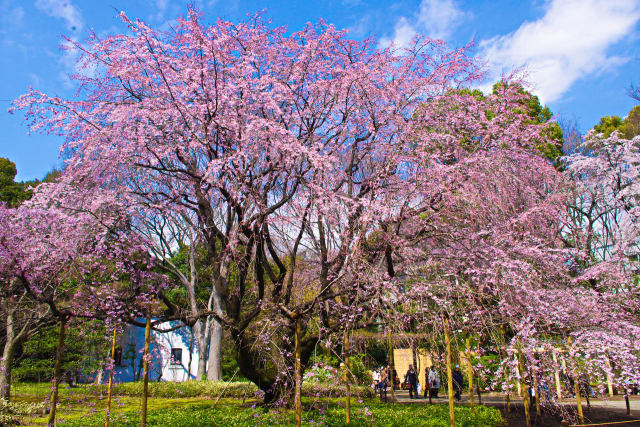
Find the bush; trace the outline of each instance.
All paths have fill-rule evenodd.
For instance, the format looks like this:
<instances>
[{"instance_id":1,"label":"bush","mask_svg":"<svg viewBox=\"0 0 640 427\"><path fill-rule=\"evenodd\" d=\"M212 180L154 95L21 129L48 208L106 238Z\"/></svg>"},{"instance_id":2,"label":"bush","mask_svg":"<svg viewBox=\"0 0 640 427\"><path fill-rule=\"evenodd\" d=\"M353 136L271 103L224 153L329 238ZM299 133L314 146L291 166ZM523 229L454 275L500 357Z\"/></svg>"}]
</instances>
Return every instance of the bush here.
<instances>
[{"instance_id":1,"label":"bush","mask_svg":"<svg viewBox=\"0 0 640 427\"><path fill-rule=\"evenodd\" d=\"M89 321L81 324L71 324L67 331L63 361L62 371L66 373L65 379L73 379L74 383L88 377L101 368L101 364L106 358L110 343L104 339L105 329L103 322ZM39 382L53 379L59 330L59 325L54 325L39 330L23 343L16 356L12 373L13 378L17 380Z\"/></svg>"},{"instance_id":2,"label":"bush","mask_svg":"<svg viewBox=\"0 0 640 427\"><path fill-rule=\"evenodd\" d=\"M216 398L220 397L231 398L254 398L260 394L257 386L253 383L245 382L188 381L179 383L169 382L149 382L149 396L160 398L176 398L201 397ZM302 393L306 396L324 397L329 396L341 396L345 394L344 385L337 383L311 383L303 382ZM143 383L139 382L117 384L113 389L113 395L137 397L141 395ZM374 397L374 390L369 387L358 387L352 386L352 394L364 397ZM106 385L96 385L87 387L93 394L106 394Z\"/></svg>"},{"instance_id":3,"label":"bush","mask_svg":"<svg viewBox=\"0 0 640 427\"><path fill-rule=\"evenodd\" d=\"M329 365L322 363L317 363L305 371L304 376L304 381L312 383L336 383L340 381L340 375L337 369Z\"/></svg>"},{"instance_id":4,"label":"bush","mask_svg":"<svg viewBox=\"0 0 640 427\"><path fill-rule=\"evenodd\" d=\"M361 354L350 357L350 368L351 372L355 379L356 384L363 386L368 386L373 383L373 379L371 371L365 366L364 361L365 355Z\"/></svg>"},{"instance_id":5,"label":"bush","mask_svg":"<svg viewBox=\"0 0 640 427\"><path fill-rule=\"evenodd\" d=\"M15 425L19 424L22 417L32 415L43 412L46 407L46 403L9 402L4 399L0 399L0 425Z\"/></svg>"}]
</instances>

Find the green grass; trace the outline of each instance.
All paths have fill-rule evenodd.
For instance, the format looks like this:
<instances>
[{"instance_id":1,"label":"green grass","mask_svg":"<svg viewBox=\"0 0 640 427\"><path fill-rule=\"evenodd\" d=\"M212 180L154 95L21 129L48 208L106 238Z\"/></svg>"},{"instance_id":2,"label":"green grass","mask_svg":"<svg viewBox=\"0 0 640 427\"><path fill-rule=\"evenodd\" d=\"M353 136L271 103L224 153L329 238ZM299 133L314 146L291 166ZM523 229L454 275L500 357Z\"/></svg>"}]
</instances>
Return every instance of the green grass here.
<instances>
[{"instance_id":1,"label":"green grass","mask_svg":"<svg viewBox=\"0 0 640 427\"><path fill-rule=\"evenodd\" d=\"M236 398L223 398L218 401L208 397L167 398L155 397L148 400L148 425L172 427L229 426L295 426L294 411L278 409L267 410L261 406L259 400L251 397L244 400ZM401 404L384 404L374 398L354 399L352 401L352 421L350 426L448 426L448 406L444 404L429 405L425 403ZM59 426L89 427L104 425L106 397L86 388L62 389L58 421ZM304 397L303 426L346 426L344 400L333 397ZM115 396L112 405L112 426L139 426L140 399L136 396ZM498 409L478 406L473 416L467 406L456 406L456 426L499 426L503 421ZM49 387L26 385L16 387L16 400L29 401L46 396ZM23 423L27 425L46 425L45 416L24 417Z\"/></svg>"}]
</instances>

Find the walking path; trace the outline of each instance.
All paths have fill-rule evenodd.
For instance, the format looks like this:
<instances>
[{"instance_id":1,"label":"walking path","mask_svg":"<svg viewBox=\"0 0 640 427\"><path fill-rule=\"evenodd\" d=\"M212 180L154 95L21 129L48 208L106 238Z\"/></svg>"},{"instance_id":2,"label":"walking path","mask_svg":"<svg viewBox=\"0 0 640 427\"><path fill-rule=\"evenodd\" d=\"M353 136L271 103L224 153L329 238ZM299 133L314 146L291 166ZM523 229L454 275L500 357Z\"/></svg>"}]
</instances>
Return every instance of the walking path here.
<instances>
[{"instance_id":1,"label":"walking path","mask_svg":"<svg viewBox=\"0 0 640 427\"><path fill-rule=\"evenodd\" d=\"M590 403L592 407L601 407L613 409L622 409L626 410L626 405L623 396L618 395L611 398L591 398ZM503 394L495 393L482 393L482 400L483 404L490 404L494 405L501 404L506 404L505 398ZM426 399L421 396L419 399L410 399L408 391L400 390L395 391L396 400L400 403L428 403L428 398ZM629 400L632 414L636 413L640 418L640 396L630 396ZM440 393L438 399L431 399L435 403L444 403L448 402L448 398L446 394ZM567 405L576 404L576 398L569 399L561 399L559 403ZM469 394L462 394L461 404L469 403ZM522 403L522 399L512 395L510 399L512 403ZM582 401L583 407L587 407L586 401L583 397ZM474 403L478 403L477 395L474 395ZM540 403L544 404L544 400Z\"/></svg>"}]
</instances>

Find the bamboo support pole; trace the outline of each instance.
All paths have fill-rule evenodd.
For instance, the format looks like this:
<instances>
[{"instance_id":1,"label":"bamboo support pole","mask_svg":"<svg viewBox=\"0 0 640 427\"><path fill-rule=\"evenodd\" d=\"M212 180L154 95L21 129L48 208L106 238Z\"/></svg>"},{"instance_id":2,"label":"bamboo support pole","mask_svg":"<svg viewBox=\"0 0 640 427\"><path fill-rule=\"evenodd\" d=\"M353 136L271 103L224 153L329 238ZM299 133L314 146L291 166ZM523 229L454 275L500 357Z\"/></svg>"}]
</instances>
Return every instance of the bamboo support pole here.
<instances>
[{"instance_id":1,"label":"bamboo support pole","mask_svg":"<svg viewBox=\"0 0 640 427\"><path fill-rule=\"evenodd\" d=\"M553 350L552 351L552 357L554 365L554 376L556 388L556 392L557 398L558 400L562 398L562 388L560 379L560 375L558 365L557 353L555 349Z\"/></svg>"},{"instance_id":2,"label":"bamboo support pole","mask_svg":"<svg viewBox=\"0 0 640 427\"><path fill-rule=\"evenodd\" d=\"M506 406L506 412L509 413L511 412L511 405L509 387L509 382L508 373L505 365L504 376L504 386ZM500 345L500 350L501 356L503 361L507 360L507 356L505 348L506 348L506 342L504 326L502 324L500 327L500 336L501 340Z\"/></svg>"},{"instance_id":3,"label":"bamboo support pole","mask_svg":"<svg viewBox=\"0 0 640 427\"><path fill-rule=\"evenodd\" d=\"M576 400L577 408L579 419L581 424L584 424L584 417L581 399L580 381L577 368L576 366L573 373L574 379L574 391L576 396ZM572 340L571 336L568 336L568 340L569 348L573 347L572 346Z\"/></svg>"},{"instance_id":4,"label":"bamboo support pole","mask_svg":"<svg viewBox=\"0 0 640 427\"><path fill-rule=\"evenodd\" d=\"M49 416L47 425L53 427L56 425L56 413L59 390L59 384L61 381L61 374L62 362L66 330L67 318L63 316L60 320L60 325L57 349L56 350L56 359L54 371L54 382Z\"/></svg>"},{"instance_id":5,"label":"bamboo support pole","mask_svg":"<svg viewBox=\"0 0 640 427\"><path fill-rule=\"evenodd\" d=\"M470 406L472 414L475 414L474 401L473 377L474 376L473 372L473 368L471 360L471 341L469 336L467 336L466 341L466 353L467 365L469 381L469 398Z\"/></svg>"},{"instance_id":6,"label":"bamboo support pole","mask_svg":"<svg viewBox=\"0 0 640 427\"><path fill-rule=\"evenodd\" d=\"M115 324L112 337L111 356L111 362L109 375L108 386L107 406L106 411L106 416L105 427L109 427L110 419L111 406L112 396L112 391L113 373L115 361L115 350L117 327L116 329Z\"/></svg>"},{"instance_id":7,"label":"bamboo support pole","mask_svg":"<svg viewBox=\"0 0 640 427\"><path fill-rule=\"evenodd\" d=\"M450 422L450 427L455 427L454 399L453 383L452 374L451 345L450 326L449 319L443 315L444 331L446 347L446 362L448 385L449 416Z\"/></svg>"},{"instance_id":8,"label":"bamboo support pole","mask_svg":"<svg viewBox=\"0 0 640 427\"><path fill-rule=\"evenodd\" d=\"M351 389L350 385L351 371L350 361L349 334L345 329L344 338L345 366L346 370L345 376L346 394L346 422L348 425L351 421Z\"/></svg>"},{"instance_id":9,"label":"bamboo support pole","mask_svg":"<svg viewBox=\"0 0 640 427\"><path fill-rule=\"evenodd\" d=\"M520 377L520 381L522 389L524 393L523 398L523 402L525 414L525 418L527 427L531 427L530 401L530 396L528 384L526 383L525 376L526 371L525 367L524 358L519 343L518 346L518 361Z\"/></svg>"},{"instance_id":10,"label":"bamboo support pole","mask_svg":"<svg viewBox=\"0 0 640 427\"><path fill-rule=\"evenodd\" d=\"M389 354L390 372L389 372L391 391L391 401L395 403L395 396L394 387L395 379L394 358L392 342L391 335L391 330L392 329L388 328L387 333L388 344L389 350Z\"/></svg>"},{"instance_id":11,"label":"bamboo support pole","mask_svg":"<svg viewBox=\"0 0 640 427\"><path fill-rule=\"evenodd\" d=\"M141 427L146 427L147 423L147 409L149 373L150 344L150 338L151 322L150 313L147 314L145 329L145 340L143 358L143 389L141 401Z\"/></svg>"},{"instance_id":12,"label":"bamboo support pole","mask_svg":"<svg viewBox=\"0 0 640 427\"><path fill-rule=\"evenodd\" d=\"M301 337L302 333L301 328L301 320L299 316L296 318L295 329L295 407L296 427L300 427L302 419L301 390Z\"/></svg>"}]
</instances>

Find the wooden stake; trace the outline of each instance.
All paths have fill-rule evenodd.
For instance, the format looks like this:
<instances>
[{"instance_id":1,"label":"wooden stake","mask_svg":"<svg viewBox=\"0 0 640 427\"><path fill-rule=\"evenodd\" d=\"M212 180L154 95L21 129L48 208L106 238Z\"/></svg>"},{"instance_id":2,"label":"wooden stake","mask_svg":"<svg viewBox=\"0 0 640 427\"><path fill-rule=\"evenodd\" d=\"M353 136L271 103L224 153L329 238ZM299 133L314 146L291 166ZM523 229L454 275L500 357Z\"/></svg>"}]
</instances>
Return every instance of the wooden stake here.
<instances>
[{"instance_id":1,"label":"wooden stake","mask_svg":"<svg viewBox=\"0 0 640 427\"><path fill-rule=\"evenodd\" d=\"M455 427L454 400L453 384L452 373L451 350L451 345L450 326L449 319L445 316L443 316L444 329L446 348L446 365L447 369L448 389L449 411L450 427Z\"/></svg>"},{"instance_id":2,"label":"wooden stake","mask_svg":"<svg viewBox=\"0 0 640 427\"><path fill-rule=\"evenodd\" d=\"M467 336L466 341L467 364L469 380L469 384L470 406L472 414L475 414L474 401L473 376L473 369L471 359L471 343L470 338L471 337Z\"/></svg>"},{"instance_id":3,"label":"wooden stake","mask_svg":"<svg viewBox=\"0 0 640 427\"><path fill-rule=\"evenodd\" d=\"M612 397L614 396L613 381L611 374L612 370L611 362L607 353L605 353L605 360L608 370L606 374L607 380L607 385L609 396Z\"/></svg>"},{"instance_id":4,"label":"wooden stake","mask_svg":"<svg viewBox=\"0 0 640 427\"><path fill-rule=\"evenodd\" d=\"M296 427L301 427L301 421L302 409L301 400L301 337L302 333L301 328L301 321L300 316L296 316L295 327L295 409Z\"/></svg>"},{"instance_id":5,"label":"wooden stake","mask_svg":"<svg viewBox=\"0 0 640 427\"><path fill-rule=\"evenodd\" d=\"M536 411L537 416L541 416L540 397L540 388L539 386L537 373L535 368L533 369L532 370L532 375L535 394L534 401L535 401Z\"/></svg>"},{"instance_id":6,"label":"wooden stake","mask_svg":"<svg viewBox=\"0 0 640 427\"><path fill-rule=\"evenodd\" d=\"M579 419L581 424L584 424L584 417L581 399L580 382L577 367L573 372L574 380L574 391L576 395L576 401ZM568 340L569 348L573 347L572 346L572 340L571 336L568 336Z\"/></svg>"},{"instance_id":7,"label":"wooden stake","mask_svg":"<svg viewBox=\"0 0 640 427\"><path fill-rule=\"evenodd\" d=\"M346 370L345 378L346 388L346 422L348 425L351 421L351 398L350 377L351 373L350 360L349 351L350 353L349 342L349 333L345 329L344 338L345 366Z\"/></svg>"},{"instance_id":8,"label":"wooden stake","mask_svg":"<svg viewBox=\"0 0 640 427\"><path fill-rule=\"evenodd\" d=\"M387 333L388 344L389 350L389 354L390 370L389 374L391 386L391 401L395 403L395 394L394 389L395 377L394 370L395 372L394 365L394 358L392 342L391 335L391 330L392 329L388 328Z\"/></svg>"},{"instance_id":9,"label":"wooden stake","mask_svg":"<svg viewBox=\"0 0 640 427\"><path fill-rule=\"evenodd\" d=\"M141 402L141 427L146 427L147 423L147 408L148 392L149 370L150 339L151 322L150 313L148 313L146 318L145 335L145 341L143 357L143 367L143 390Z\"/></svg>"},{"instance_id":10,"label":"wooden stake","mask_svg":"<svg viewBox=\"0 0 640 427\"><path fill-rule=\"evenodd\" d=\"M631 415L630 402L629 403L628 389L625 388L625 395L626 411L627 415Z\"/></svg>"},{"instance_id":11,"label":"wooden stake","mask_svg":"<svg viewBox=\"0 0 640 427\"><path fill-rule=\"evenodd\" d=\"M61 381L61 373L63 353L66 330L66 324L68 320L66 316L63 316L60 320L60 325L58 345L56 351L56 359L54 371L54 386L52 394L50 410L47 426L55 427L56 423L56 413L58 398L59 384Z\"/></svg>"},{"instance_id":12,"label":"wooden stake","mask_svg":"<svg viewBox=\"0 0 640 427\"><path fill-rule=\"evenodd\" d=\"M558 400L562 398L562 388L560 378L559 370L558 366L557 353L555 349L553 349L552 352L552 356L554 364L554 377L555 381L557 398Z\"/></svg>"},{"instance_id":13,"label":"wooden stake","mask_svg":"<svg viewBox=\"0 0 640 427\"><path fill-rule=\"evenodd\" d=\"M112 340L111 355L111 363L108 384L108 392L107 403L106 416L105 427L109 427L111 406L112 394L112 387L113 373L115 361L115 355L116 333L116 328L114 324Z\"/></svg>"},{"instance_id":14,"label":"wooden stake","mask_svg":"<svg viewBox=\"0 0 640 427\"><path fill-rule=\"evenodd\" d=\"M524 359L519 342L518 345L518 359L519 365L520 381L522 389L524 393L523 398L523 404L524 406L526 423L527 427L531 427L530 402L530 396L529 387L525 379L525 375L526 371L525 366Z\"/></svg>"},{"instance_id":15,"label":"wooden stake","mask_svg":"<svg viewBox=\"0 0 640 427\"><path fill-rule=\"evenodd\" d=\"M510 395L509 390L508 372L505 365L504 376L504 386L506 405L506 409L507 413L510 413L511 409ZM507 356L505 348L506 348L506 341L504 327L503 325L500 326L501 348L500 352L503 361L507 360Z\"/></svg>"}]
</instances>

